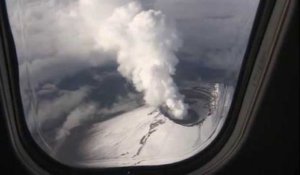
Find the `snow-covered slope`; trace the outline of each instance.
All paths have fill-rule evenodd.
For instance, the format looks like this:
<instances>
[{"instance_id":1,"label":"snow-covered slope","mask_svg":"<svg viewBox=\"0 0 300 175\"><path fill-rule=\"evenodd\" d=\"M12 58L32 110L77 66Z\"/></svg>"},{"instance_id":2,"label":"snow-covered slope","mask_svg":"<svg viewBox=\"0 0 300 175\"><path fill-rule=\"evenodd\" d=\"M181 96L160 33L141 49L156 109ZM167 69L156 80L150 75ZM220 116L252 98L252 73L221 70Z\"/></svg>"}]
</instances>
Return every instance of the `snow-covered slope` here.
<instances>
[{"instance_id":1,"label":"snow-covered slope","mask_svg":"<svg viewBox=\"0 0 300 175\"><path fill-rule=\"evenodd\" d=\"M87 127L80 127L71 134L58 149L55 158L74 165L96 167L108 167L140 165L157 165L173 163L189 158L207 147L217 135L222 126L229 107L229 102L232 96L232 89L219 84L212 85L211 92L204 91L201 93L209 93L211 97L208 106L207 115L202 117L202 121L190 126L181 125L174 122L165 116L157 109L147 106L143 106L131 111L112 118L112 119L90 125ZM203 115L202 108L195 103L191 106L199 115ZM65 157L59 157L63 151ZM193 88L194 93L198 88Z\"/></svg>"}]
</instances>

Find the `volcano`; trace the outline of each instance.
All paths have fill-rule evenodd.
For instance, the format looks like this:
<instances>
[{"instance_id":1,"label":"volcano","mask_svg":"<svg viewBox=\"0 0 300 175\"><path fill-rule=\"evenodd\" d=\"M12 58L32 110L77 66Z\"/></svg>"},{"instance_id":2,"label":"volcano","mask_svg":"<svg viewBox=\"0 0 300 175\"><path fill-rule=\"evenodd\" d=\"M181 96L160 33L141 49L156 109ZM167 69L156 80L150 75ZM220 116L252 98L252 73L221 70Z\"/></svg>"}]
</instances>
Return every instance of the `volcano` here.
<instances>
[{"instance_id":1,"label":"volcano","mask_svg":"<svg viewBox=\"0 0 300 175\"><path fill-rule=\"evenodd\" d=\"M189 111L185 120L175 120L169 113L166 107L155 108L150 106L144 105L132 110L118 115L108 120L78 126L71 131L69 136L58 145L53 156L57 160L73 165L85 167L118 167L140 165L157 165L173 163L190 157L196 154L208 146L217 135L225 120L232 96L233 88L223 85L214 83L194 82L187 82L180 90L185 97L185 101L189 106Z\"/></svg>"}]
</instances>

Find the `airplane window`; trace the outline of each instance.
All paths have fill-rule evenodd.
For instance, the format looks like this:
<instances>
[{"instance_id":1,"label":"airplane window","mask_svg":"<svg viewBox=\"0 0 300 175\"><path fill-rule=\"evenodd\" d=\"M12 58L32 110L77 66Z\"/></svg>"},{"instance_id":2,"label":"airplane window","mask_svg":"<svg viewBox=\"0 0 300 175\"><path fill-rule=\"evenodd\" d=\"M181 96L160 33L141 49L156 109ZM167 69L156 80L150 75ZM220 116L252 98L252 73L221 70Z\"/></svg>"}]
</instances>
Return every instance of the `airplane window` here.
<instances>
[{"instance_id":1,"label":"airplane window","mask_svg":"<svg viewBox=\"0 0 300 175\"><path fill-rule=\"evenodd\" d=\"M219 133L226 120L233 96L256 12L260 0L93 0L8 0L7 5L9 19L16 47L18 59L21 95L27 126L35 141L46 153L59 162L78 167L114 167L164 165L181 161L196 155L210 145Z\"/></svg>"}]
</instances>

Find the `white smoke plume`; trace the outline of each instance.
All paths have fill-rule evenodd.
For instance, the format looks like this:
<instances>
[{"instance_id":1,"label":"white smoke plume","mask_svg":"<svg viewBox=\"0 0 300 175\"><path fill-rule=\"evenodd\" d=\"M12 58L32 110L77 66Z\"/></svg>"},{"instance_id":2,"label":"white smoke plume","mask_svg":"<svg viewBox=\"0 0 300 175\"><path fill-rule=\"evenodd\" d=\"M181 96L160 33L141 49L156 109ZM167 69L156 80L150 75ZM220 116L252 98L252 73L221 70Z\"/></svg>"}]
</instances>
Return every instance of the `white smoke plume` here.
<instances>
[{"instance_id":1,"label":"white smoke plume","mask_svg":"<svg viewBox=\"0 0 300 175\"><path fill-rule=\"evenodd\" d=\"M178 62L175 52L178 50L181 45L181 41L178 35L175 27L171 22L167 20L165 15L161 11L151 10L144 10L138 1L133 1L126 5L116 8L108 19L104 21L99 30L97 37L97 42L101 48L106 51L115 52L119 66L118 71L126 78L133 83L137 91L144 93L144 99L147 104L153 106L158 107L163 105L168 107L172 115L173 116L178 119L183 119L187 112L187 106L183 101L183 97L179 92L177 87L172 78L172 76L175 72L175 67Z\"/></svg>"}]
</instances>

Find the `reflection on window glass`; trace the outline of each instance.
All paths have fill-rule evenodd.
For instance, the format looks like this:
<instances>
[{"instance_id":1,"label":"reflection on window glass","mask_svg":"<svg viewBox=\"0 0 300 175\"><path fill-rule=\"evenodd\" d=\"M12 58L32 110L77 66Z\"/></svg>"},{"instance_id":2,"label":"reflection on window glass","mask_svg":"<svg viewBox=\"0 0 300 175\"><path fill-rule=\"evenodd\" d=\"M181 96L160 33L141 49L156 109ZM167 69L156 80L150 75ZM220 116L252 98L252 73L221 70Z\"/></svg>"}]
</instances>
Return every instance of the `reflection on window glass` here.
<instances>
[{"instance_id":1,"label":"reflection on window glass","mask_svg":"<svg viewBox=\"0 0 300 175\"><path fill-rule=\"evenodd\" d=\"M189 158L206 148L217 136L224 123L229 109L258 4L258 0L85 0L8 0L7 4L10 22L18 55L21 93L27 125L33 137L43 150L56 160L69 165L85 167L111 167L170 164Z\"/></svg>"}]
</instances>

